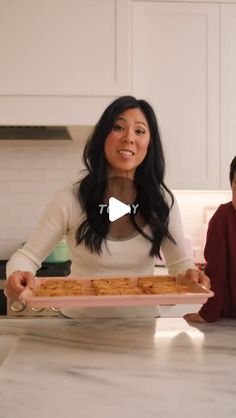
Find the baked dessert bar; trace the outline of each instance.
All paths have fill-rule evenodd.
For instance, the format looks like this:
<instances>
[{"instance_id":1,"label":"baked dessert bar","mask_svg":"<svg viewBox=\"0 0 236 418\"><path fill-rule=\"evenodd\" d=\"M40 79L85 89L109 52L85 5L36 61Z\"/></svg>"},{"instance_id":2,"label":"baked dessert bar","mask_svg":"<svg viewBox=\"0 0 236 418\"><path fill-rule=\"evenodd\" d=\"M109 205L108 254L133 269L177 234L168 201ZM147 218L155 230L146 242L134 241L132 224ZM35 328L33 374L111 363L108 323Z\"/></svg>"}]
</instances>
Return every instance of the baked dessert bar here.
<instances>
[{"instance_id":1,"label":"baked dessert bar","mask_svg":"<svg viewBox=\"0 0 236 418\"><path fill-rule=\"evenodd\" d=\"M128 278L115 278L113 279L92 279L91 282L92 286L96 288L100 288L109 287L113 288L116 287L130 287L131 285L131 280Z\"/></svg>"},{"instance_id":2,"label":"baked dessert bar","mask_svg":"<svg viewBox=\"0 0 236 418\"><path fill-rule=\"evenodd\" d=\"M172 283L166 283L164 284L155 284L148 286L144 286L143 288L143 292L146 294L161 294L168 293L168 294L172 293L178 294L183 293L187 293L189 292L189 288L186 286L180 284Z\"/></svg>"},{"instance_id":3,"label":"baked dessert bar","mask_svg":"<svg viewBox=\"0 0 236 418\"><path fill-rule=\"evenodd\" d=\"M96 290L96 294L99 295L139 295L143 293L141 288L133 286L125 286L123 287L98 287Z\"/></svg>"},{"instance_id":4,"label":"baked dessert bar","mask_svg":"<svg viewBox=\"0 0 236 418\"><path fill-rule=\"evenodd\" d=\"M137 281L137 285L141 287L144 287L159 284L172 283L176 283L176 276L164 275L160 276L156 276L144 277L138 277Z\"/></svg>"},{"instance_id":5,"label":"baked dessert bar","mask_svg":"<svg viewBox=\"0 0 236 418\"><path fill-rule=\"evenodd\" d=\"M87 290L88 289L84 288L80 282L76 280L64 279L50 279L48 280L42 280L41 285L35 292L35 296L61 296L70 295L68 296L75 295L82 295L86 294Z\"/></svg>"}]
</instances>

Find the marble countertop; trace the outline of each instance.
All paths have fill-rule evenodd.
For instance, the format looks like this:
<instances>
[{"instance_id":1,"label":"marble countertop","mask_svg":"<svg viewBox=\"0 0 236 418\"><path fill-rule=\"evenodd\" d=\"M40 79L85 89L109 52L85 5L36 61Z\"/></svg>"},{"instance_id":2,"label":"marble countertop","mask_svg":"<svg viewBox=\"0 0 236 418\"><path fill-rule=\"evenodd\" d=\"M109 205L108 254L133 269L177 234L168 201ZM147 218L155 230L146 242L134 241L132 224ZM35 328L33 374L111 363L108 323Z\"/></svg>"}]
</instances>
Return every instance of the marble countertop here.
<instances>
[{"instance_id":1,"label":"marble countertop","mask_svg":"<svg viewBox=\"0 0 236 418\"><path fill-rule=\"evenodd\" d=\"M88 418L93 417L102 418L191 417L211 418L236 417L236 320L222 320L215 324L189 325L183 318L166 318L135 320L82 320L35 318L31 319L0 319L0 418L41 418L45 417L56 418Z\"/></svg>"}]
</instances>

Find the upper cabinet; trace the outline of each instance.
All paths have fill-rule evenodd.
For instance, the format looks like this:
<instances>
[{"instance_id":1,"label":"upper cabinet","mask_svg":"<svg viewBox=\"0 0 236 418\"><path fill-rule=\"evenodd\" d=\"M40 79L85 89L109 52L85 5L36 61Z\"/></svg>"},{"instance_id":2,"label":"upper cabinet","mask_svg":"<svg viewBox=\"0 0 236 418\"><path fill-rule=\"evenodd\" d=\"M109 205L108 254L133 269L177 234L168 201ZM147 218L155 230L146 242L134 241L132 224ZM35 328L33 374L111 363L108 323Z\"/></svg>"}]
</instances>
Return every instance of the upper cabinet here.
<instances>
[{"instance_id":1,"label":"upper cabinet","mask_svg":"<svg viewBox=\"0 0 236 418\"><path fill-rule=\"evenodd\" d=\"M220 151L221 157L221 188L225 189L229 188L229 165L236 153L236 4L225 4L220 6L221 10L221 88L220 92L221 114L221 125L220 123L221 133Z\"/></svg>"},{"instance_id":2,"label":"upper cabinet","mask_svg":"<svg viewBox=\"0 0 236 418\"><path fill-rule=\"evenodd\" d=\"M128 90L128 64L129 60L127 39L128 35L127 28L128 22L127 1L105 0L40 0L1 0L0 27L1 70L0 87L0 94L9 95L64 95L68 96L87 95L115 95Z\"/></svg>"},{"instance_id":3,"label":"upper cabinet","mask_svg":"<svg viewBox=\"0 0 236 418\"><path fill-rule=\"evenodd\" d=\"M148 100L153 105L157 115L166 158L167 172L166 182L170 187L182 189L201 188L215 188L219 186L219 28L218 20L219 16L218 6L214 4L141 2L133 2L132 15L132 87L135 94Z\"/></svg>"},{"instance_id":4,"label":"upper cabinet","mask_svg":"<svg viewBox=\"0 0 236 418\"><path fill-rule=\"evenodd\" d=\"M229 166L232 159L236 154L236 44L236 4L197 2L166 2L133 0L131 16L132 26L132 89L133 93L150 101L156 111L166 156L166 182L171 188L188 189L229 189Z\"/></svg>"},{"instance_id":5,"label":"upper cabinet","mask_svg":"<svg viewBox=\"0 0 236 418\"><path fill-rule=\"evenodd\" d=\"M126 93L129 89L130 78L129 63L129 1L125 0L20 0L1 0L0 21L0 45L1 55L0 78L0 123L59 123L76 124L81 123L88 124L95 123L106 105L116 96Z\"/></svg>"}]
</instances>

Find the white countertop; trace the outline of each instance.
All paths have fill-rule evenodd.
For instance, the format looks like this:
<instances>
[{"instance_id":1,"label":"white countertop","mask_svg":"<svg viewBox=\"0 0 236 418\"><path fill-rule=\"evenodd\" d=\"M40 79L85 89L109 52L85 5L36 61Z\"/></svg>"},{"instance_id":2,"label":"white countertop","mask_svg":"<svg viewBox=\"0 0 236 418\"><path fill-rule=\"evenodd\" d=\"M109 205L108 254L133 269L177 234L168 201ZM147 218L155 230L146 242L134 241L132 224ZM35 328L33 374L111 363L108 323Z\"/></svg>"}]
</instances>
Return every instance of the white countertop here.
<instances>
[{"instance_id":1,"label":"white countertop","mask_svg":"<svg viewBox=\"0 0 236 418\"><path fill-rule=\"evenodd\" d=\"M88 418L92 417L103 418L146 418L193 417L210 418L235 417L236 413L235 391L236 385L236 322L232 320L223 320L213 324L204 324L197 327L188 325L182 318L166 318L139 320L76 320L35 318L33 319L0 319L0 418L44 418Z\"/></svg>"}]
</instances>

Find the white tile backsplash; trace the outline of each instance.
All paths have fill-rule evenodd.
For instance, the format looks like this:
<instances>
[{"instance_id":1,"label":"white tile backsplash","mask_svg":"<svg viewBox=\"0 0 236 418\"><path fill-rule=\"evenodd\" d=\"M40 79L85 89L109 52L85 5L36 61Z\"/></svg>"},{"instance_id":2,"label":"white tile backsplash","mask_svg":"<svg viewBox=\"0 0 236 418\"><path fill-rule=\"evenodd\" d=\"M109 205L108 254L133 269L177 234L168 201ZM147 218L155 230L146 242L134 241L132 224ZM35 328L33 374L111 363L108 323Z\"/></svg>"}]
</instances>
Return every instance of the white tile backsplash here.
<instances>
[{"instance_id":1,"label":"white tile backsplash","mask_svg":"<svg viewBox=\"0 0 236 418\"><path fill-rule=\"evenodd\" d=\"M72 141L0 141L0 259L8 259L14 251L21 246L22 242L26 241L32 232L43 210L53 195L55 191L59 190L65 186L77 180L80 171L83 167L81 158L84 142L78 138Z\"/></svg>"},{"instance_id":2,"label":"white tile backsplash","mask_svg":"<svg viewBox=\"0 0 236 418\"><path fill-rule=\"evenodd\" d=\"M55 191L77 180L80 171L83 167L81 158L84 144L79 138L72 141L0 141L0 259L7 258L28 238L37 222L41 213ZM192 239L194 247L203 246L205 230L203 212L205 206L216 206L231 199L231 191L174 191L180 207L185 234ZM89 129L84 129L86 135Z\"/></svg>"}]
</instances>

